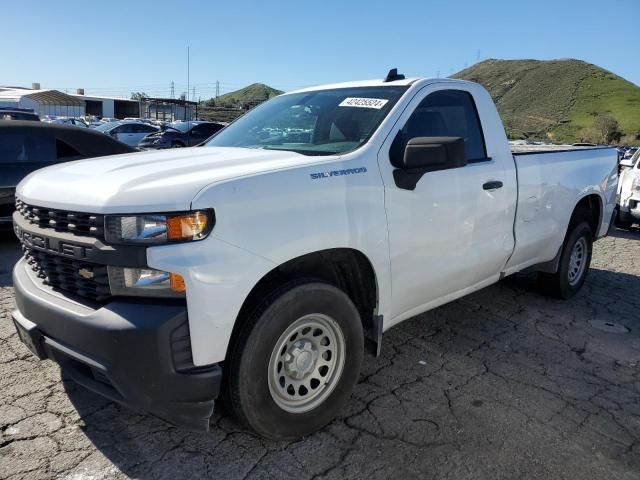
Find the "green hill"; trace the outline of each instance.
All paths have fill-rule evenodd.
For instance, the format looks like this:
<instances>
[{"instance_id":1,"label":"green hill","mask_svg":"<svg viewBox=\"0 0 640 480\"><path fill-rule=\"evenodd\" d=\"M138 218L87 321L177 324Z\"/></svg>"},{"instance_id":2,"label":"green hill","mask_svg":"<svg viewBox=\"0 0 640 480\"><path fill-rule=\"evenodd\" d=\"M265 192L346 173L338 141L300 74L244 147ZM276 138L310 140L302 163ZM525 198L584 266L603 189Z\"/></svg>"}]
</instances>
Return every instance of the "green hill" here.
<instances>
[{"instance_id":1,"label":"green hill","mask_svg":"<svg viewBox=\"0 0 640 480\"><path fill-rule=\"evenodd\" d=\"M283 93L282 91L273 88L261 83L255 83L236 91L230 92L208 101L209 106L230 107L239 107L243 108L253 106Z\"/></svg>"},{"instance_id":2,"label":"green hill","mask_svg":"<svg viewBox=\"0 0 640 480\"><path fill-rule=\"evenodd\" d=\"M618 143L637 144L640 139L640 87L616 75L597 66L573 59L545 61L531 60L497 60L491 59L479 63L452 76L477 82L486 87L495 101L510 138L529 138L565 142L589 141L599 143Z\"/></svg>"}]
</instances>

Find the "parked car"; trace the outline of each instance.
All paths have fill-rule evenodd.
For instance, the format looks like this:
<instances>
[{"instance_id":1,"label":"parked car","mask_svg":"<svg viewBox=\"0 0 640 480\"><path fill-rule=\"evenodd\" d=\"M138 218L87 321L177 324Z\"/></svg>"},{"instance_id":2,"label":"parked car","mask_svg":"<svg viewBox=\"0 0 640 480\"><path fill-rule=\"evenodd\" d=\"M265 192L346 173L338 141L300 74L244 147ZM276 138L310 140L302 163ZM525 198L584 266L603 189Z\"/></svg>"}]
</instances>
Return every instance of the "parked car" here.
<instances>
[{"instance_id":1,"label":"parked car","mask_svg":"<svg viewBox=\"0 0 640 480\"><path fill-rule=\"evenodd\" d=\"M636 163L640 157L640 149L637 149L631 157L621 159L619 162L620 173L622 173L625 169L632 168Z\"/></svg>"},{"instance_id":2,"label":"parked car","mask_svg":"<svg viewBox=\"0 0 640 480\"><path fill-rule=\"evenodd\" d=\"M292 439L314 432L332 420L348 400L358 378L365 346L379 355L383 332L407 319L485 287L524 269L538 271L542 290L565 300L578 292L587 278L593 241L607 234L615 207L617 172L616 150L609 148L579 148L544 152L544 146L522 146L520 153L511 153L501 120L488 92L476 83L446 79L407 79L393 71L385 79L312 88L280 95L254 108L198 148L128 155L52 167L29 176L17 189L22 212L14 221L26 255L14 266L15 324L23 341L36 356L60 362L70 378L103 395L188 428L206 430L221 388L239 420L267 438ZM33 217L44 209L55 219L72 216L86 222L81 230ZM272 131L313 130L305 141L294 143Z\"/></svg>"},{"instance_id":3,"label":"parked car","mask_svg":"<svg viewBox=\"0 0 640 480\"><path fill-rule=\"evenodd\" d=\"M33 109L29 109L8 107L0 107L0 120L12 120L35 121L40 121L40 119Z\"/></svg>"},{"instance_id":4,"label":"parked car","mask_svg":"<svg viewBox=\"0 0 640 480\"><path fill-rule=\"evenodd\" d=\"M106 123L94 129L108 135L130 146L134 147L138 146L139 142L146 136L152 133L158 132L158 127L135 121L119 121L117 122Z\"/></svg>"},{"instance_id":5,"label":"parked car","mask_svg":"<svg viewBox=\"0 0 640 480\"><path fill-rule=\"evenodd\" d=\"M635 154L638 149L638 147L627 147L627 148L623 156L623 160L625 159L629 159Z\"/></svg>"},{"instance_id":6,"label":"parked car","mask_svg":"<svg viewBox=\"0 0 640 480\"><path fill-rule=\"evenodd\" d=\"M88 128L87 123L82 119L70 117L59 117L49 122L55 124L66 125L78 127L83 128Z\"/></svg>"},{"instance_id":7,"label":"parked car","mask_svg":"<svg viewBox=\"0 0 640 480\"><path fill-rule=\"evenodd\" d=\"M225 127L219 123L209 122L194 121L192 122L175 122L170 125L163 127L158 132L146 136L139 144L139 148L152 149L157 149L187 147L198 145Z\"/></svg>"},{"instance_id":8,"label":"parked car","mask_svg":"<svg viewBox=\"0 0 640 480\"><path fill-rule=\"evenodd\" d=\"M108 117L104 117L100 119L101 124L108 123L122 121L122 120L116 118Z\"/></svg>"},{"instance_id":9,"label":"parked car","mask_svg":"<svg viewBox=\"0 0 640 480\"><path fill-rule=\"evenodd\" d=\"M618 207L616 224L623 228L628 228L634 223L640 223L640 149L638 149L631 158L620 162L622 169L620 173L618 193Z\"/></svg>"},{"instance_id":10,"label":"parked car","mask_svg":"<svg viewBox=\"0 0 640 480\"><path fill-rule=\"evenodd\" d=\"M0 121L0 188L0 226L6 227L11 225L15 199L14 195L17 184L30 173L43 167L72 160L134 152L135 150L106 136L90 130L41 122L21 121Z\"/></svg>"}]
</instances>

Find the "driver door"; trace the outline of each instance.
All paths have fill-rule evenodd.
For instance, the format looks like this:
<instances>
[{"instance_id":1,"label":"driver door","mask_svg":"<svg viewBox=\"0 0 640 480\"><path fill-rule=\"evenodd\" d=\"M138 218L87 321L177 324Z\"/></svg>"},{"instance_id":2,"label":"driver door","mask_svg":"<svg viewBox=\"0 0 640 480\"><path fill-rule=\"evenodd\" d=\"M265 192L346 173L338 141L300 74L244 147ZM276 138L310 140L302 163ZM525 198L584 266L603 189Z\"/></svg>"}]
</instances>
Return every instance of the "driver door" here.
<instances>
[{"instance_id":1,"label":"driver door","mask_svg":"<svg viewBox=\"0 0 640 480\"><path fill-rule=\"evenodd\" d=\"M505 159L489 157L473 95L469 91L446 89L432 85L425 88L413 99L380 149L378 160L383 176L388 223L392 280L392 313L391 324L458 297L496 280L513 247L512 212L508 207L509 198L502 184L510 180L503 167ZM463 137L465 146L466 166L424 173L412 190L396 182L390 160L390 150L399 148L404 155L404 147L409 140L418 137Z\"/></svg>"}]
</instances>

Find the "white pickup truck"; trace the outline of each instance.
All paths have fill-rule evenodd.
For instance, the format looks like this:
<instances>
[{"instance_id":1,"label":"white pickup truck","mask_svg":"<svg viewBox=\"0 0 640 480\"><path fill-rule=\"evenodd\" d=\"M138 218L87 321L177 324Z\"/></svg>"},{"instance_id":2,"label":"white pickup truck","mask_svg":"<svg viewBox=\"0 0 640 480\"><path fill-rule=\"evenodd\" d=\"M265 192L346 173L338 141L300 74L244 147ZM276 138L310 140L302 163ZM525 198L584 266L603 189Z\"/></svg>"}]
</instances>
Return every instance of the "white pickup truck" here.
<instances>
[{"instance_id":1,"label":"white pickup truck","mask_svg":"<svg viewBox=\"0 0 640 480\"><path fill-rule=\"evenodd\" d=\"M463 296L525 269L538 271L543 289L564 299L579 291L588 272L593 241L607 233L615 208L617 176L616 150L604 148L512 153L491 97L480 85L458 80L405 78L392 71L382 80L336 84L286 93L258 106L197 148L128 154L62 164L34 172L18 186L14 225L25 252L13 271L17 306L12 316L22 340L38 357L53 359L77 382L109 398L187 428L206 429L219 395L242 422L267 438L292 439L313 432L329 422L348 400L358 377L365 346L379 353L383 332L406 319Z\"/></svg>"}]
</instances>

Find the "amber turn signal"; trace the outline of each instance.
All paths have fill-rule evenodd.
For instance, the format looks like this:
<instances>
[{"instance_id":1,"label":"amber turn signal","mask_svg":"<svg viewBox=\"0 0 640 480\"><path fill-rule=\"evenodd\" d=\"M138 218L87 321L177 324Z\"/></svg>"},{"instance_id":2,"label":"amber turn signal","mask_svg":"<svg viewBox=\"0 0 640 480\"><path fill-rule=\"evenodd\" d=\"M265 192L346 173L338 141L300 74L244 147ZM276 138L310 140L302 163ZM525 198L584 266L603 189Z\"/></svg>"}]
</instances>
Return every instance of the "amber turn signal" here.
<instances>
[{"instance_id":1,"label":"amber turn signal","mask_svg":"<svg viewBox=\"0 0 640 480\"><path fill-rule=\"evenodd\" d=\"M185 292L186 289L185 284L184 278L180 275L175 273L170 273L170 280L171 290L175 292Z\"/></svg>"},{"instance_id":2,"label":"amber turn signal","mask_svg":"<svg viewBox=\"0 0 640 480\"><path fill-rule=\"evenodd\" d=\"M196 240L203 237L206 233L208 226L208 217L206 212L200 211L190 212L190 213L172 216L167 216L166 225L167 223L167 239L171 241Z\"/></svg>"}]
</instances>

